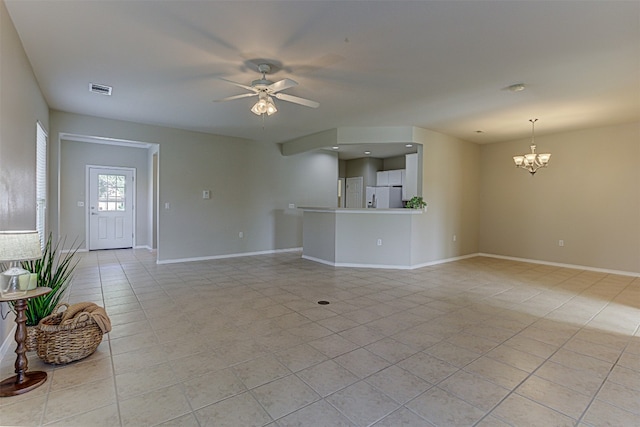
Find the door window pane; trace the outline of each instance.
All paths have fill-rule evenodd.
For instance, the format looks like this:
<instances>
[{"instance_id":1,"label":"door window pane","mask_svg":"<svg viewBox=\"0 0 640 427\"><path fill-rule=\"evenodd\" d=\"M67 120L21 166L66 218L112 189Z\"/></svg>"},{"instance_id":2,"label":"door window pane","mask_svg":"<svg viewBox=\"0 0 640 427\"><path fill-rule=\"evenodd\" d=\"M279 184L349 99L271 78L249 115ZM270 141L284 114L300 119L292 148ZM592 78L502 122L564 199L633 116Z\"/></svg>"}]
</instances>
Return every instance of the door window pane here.
<instances>
[{"instance_id":1,"label":"door window pane","mask_svg":"<svg viewBox=\"0 0 640 427\"><path fill-rule=\"evenodd\" d=\"M98 174L98 211L125 211L125 190L126 182L125 175Z\"/></svg>"}]
</instances>

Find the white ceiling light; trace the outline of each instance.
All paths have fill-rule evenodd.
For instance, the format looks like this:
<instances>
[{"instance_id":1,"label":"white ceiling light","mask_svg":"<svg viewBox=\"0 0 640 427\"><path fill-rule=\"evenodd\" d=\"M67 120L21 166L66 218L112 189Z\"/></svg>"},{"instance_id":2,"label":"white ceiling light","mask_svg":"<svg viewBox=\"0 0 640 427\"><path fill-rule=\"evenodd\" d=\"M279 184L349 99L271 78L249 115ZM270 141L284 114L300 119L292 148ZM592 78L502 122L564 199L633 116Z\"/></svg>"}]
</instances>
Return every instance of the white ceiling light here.
<instances>
[{"instance_id":1,"label":"white ceiling light","mask_svg":"<svg viewBox=\"0 0 640 427\"><path fill-rule=\"evenodd\" d=\"M522 83L516 83L518 84L514 84L507 87L505 89L513 92L517 92L522 91L525 89L525 85Z\"/></svg>"},{"instance_id":2,"label":"white ceiling light","mask_svg":"<svg viewBox=\"0 0 640 427\"><path fill-rule=\"evenodd\" d=\"M534 175L538 169L547 166L551 155L550 153L539 154L535 153L536 147L534 140L534 130L535 122L539 119L532 119L528 120L532 123L532 136L530 150L531 148L531 152L523 155L512 156L516 167L525 169Z\"/></svg>"},{"instance_id":3,"label":"white ceiling light","mask_svg":"<svg viewBox=\"0 0 640 427\"><path fill-rule=\"evenodd\" d=\"M267 114L269 116L277 112L278 111L272 98L268 96L266 92L259 92L259 100L254 105L251 110L254 114L259 115Z\"/></svg>"}]
</instances>

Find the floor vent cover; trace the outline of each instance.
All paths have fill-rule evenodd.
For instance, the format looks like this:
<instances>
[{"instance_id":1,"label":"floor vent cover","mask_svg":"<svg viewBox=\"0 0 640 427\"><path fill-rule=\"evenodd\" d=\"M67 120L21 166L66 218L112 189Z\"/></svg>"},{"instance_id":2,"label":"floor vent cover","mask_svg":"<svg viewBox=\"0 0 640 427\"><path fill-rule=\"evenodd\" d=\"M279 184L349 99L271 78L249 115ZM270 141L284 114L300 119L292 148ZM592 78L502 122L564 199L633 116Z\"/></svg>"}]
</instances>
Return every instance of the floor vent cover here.
<instances>
[{"instance_id":1,"label":"floor vent cover","mask_svg":"<svg viewBox=\"0 0 640 427\"><path fill-rule=\"evenodd\" d=\"M112 94L112 87L110 86L92 83L90 83L89 86L89 91L91 92L109 96Z\"/></svg>"}]
</instances>

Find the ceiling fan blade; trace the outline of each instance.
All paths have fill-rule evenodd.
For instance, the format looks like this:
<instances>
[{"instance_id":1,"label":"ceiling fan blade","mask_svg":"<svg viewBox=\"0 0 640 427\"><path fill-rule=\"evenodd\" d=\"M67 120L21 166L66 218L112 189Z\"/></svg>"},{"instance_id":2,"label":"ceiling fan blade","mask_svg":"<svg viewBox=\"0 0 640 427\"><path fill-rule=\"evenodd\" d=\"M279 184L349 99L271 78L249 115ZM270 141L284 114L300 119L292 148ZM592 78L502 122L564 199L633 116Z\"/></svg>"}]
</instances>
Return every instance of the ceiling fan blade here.
<instances>
[{"instance_id":1,"label":"ceiling fan blade","mask_svg":"<svg viewBox=\"0 0 640 427\"><path fill-rule=\"evenodd\" d=\"M276 93L272 96L274 96L278 99L294 103L313 108L317 108L320 104L317 102L310 100L283 93Z\"/></svg>"},{"instance_id":2,"label":"ceiling fan blade","mask_svg":"<svg viewBox=\"0 0 640 427\"><path fill-rule=\"evenodd\" d=\"M291 79L286 78L277 82L273 83L267 87L267 91L272 94L281 91L298 85L299 84L295 81Z\"/></svg>"},{"instance_id":3,"label":"ceiling fan blade","mask_svg":"<svg viewBox=\"0 0 640 427\"><path fill-rule=\"evenodd\" d=\"M239 87L249 90L253 92L257 92L257 90L250 86L249 86L239 83L220 77L218 77L218 79L232 84Z\"/></svg>"},{"instance_id":4,"label":"ceiling fan blade","mask_svg":"<svg viewBox=\"0 0 640 427\"><path fill-rule=\"evenodd\" d=\"M217 100L214 100L214 102L220 102L227 101L244 98L247 97L257 96L259 94L257 93L245 93L247 94L243 94L232 96Z\"/></svg>"}]
</instances>

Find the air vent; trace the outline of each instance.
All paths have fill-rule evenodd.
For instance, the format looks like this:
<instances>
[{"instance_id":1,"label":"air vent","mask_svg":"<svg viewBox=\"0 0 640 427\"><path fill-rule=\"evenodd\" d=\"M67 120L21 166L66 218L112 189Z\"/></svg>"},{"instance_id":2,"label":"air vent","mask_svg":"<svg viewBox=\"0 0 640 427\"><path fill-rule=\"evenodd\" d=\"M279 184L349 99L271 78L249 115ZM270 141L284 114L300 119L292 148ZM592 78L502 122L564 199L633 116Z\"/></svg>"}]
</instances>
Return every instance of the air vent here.
<instances>
[{"instance_id":1,"label":"air vent","mask_svg":"<svg viewBox=\"0 0 640 427\"><path fill-rule=\"evenodd\" d=\"M89 87L90 92L96 93L109 96L112 94L112 87L110 86L92 83L91 84L90 82Z\"/></svg>"}]
</instances>

